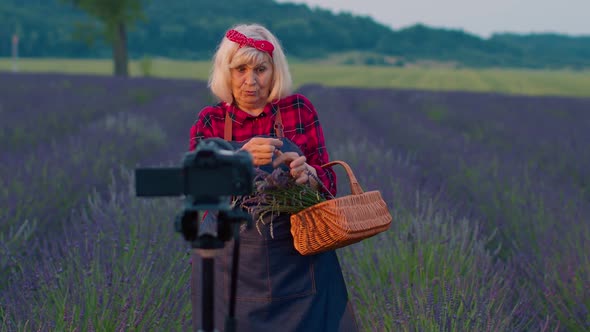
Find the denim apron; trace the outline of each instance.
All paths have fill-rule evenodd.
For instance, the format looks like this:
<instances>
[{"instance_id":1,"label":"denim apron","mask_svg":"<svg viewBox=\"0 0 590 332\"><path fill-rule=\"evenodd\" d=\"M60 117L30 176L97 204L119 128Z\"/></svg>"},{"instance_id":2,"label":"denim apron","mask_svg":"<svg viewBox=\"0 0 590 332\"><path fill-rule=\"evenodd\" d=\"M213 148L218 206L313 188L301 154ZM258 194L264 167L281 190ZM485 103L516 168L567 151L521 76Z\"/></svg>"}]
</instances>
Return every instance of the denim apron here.
<instances>
[{"instance_id":1,"label":"denim apron","mask_svg":"<svg viewBox=\"0 0 590 332\"><path fill-rule=\"evenodd\" d=\"M295 250L290 229L290 215L281 214L272 217L273 237L270 230L271 224L268 216L258 228L244 229L240 232L240 249L235 314L237 321L237 331L243 332L250 331L262 332L279 330L283 332L298 331L312 332L351 331L359 331L349 299L340 264L334 250L315 255L303 256ZM225 319L227 315L230 291L233 240L226 244L221 254L215 257L214 294L215 298L214 319L215 329L223 332ZM193 311L193 325L200 328L202 320L201 293L201 257L193 253L192 276L191 280ZM282 136L282 125L279 111L274 126L278 135L271 133L270 137L277 137L283 141L282 152L295 152L302 155L300 148L290 140ZM215 229L216 213L208 213L200 225L200 233ZM229 141L237 149L247 142ZM272 172L272 164L259 167L268 172ZM228 122L226 120L226 141L228 136L227 131Z\"/></svg>"}]
</instances>

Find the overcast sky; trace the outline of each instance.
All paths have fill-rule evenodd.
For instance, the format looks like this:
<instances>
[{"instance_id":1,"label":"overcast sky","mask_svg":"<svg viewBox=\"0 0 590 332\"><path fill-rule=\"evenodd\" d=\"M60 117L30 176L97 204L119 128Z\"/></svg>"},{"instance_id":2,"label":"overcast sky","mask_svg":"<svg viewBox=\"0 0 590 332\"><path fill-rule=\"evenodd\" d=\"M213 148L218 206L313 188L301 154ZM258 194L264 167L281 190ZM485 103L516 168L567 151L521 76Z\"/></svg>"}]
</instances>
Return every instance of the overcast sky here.
<instances>
[{"instance_id":1,"label":"overcast sky","mask_svg":"<svg viewBox=\"0 0 590 332\"><path fill-rule=\"evenodd\" d=\"M514 32L518 33L545 32L555 32L573 35L590 35L590 0L276 0L281 2L305 3L312 8L316 6L336 12L345 11L360 15L370 16L376 21L397 29L418 23L422 23L434 27L457 28L486 38L494 32Z\"/></svg>"}]
</instances>

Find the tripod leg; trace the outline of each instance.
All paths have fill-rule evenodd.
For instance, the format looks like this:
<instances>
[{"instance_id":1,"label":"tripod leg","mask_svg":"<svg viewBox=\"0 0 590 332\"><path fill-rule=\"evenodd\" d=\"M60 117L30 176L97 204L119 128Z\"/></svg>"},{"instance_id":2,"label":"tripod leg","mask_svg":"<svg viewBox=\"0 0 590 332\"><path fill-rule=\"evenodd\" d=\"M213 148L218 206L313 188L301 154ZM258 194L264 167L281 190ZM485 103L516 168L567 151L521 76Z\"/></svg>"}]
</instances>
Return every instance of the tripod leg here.
<instances>
[{"instance_id":1,"label":"tripod leg","mask_svg":"<svg viewBox=\"0 0 590 332\"><path fill-rule=\"evenodd\" d=\"M193 331L195 332L199 331L199 326L200 318L199 307L197 304L199 293L198 289L199 283L198 284L199 277L197 276L199 271L198 264L200 264L200 258L196 252L197 251L192 251L191 274L191 291L192 313L192 321Z\"/></svg>"},{"instance_id":2,"label":"tripod leg","mask_svg":"<svg viewBox=\"0 0 590 332\"><path fill-rule=\"evenodd\" d=\"M202 285L202 318L203 322L202 331L207 332L213 332L214 330L214 262L213 258L203 258L202 261L203 274Z\"/></svg>"},{"instance_id":3,"label":"tripod leg","mask_svg":"<svg viewBox=\"0 0 590 332\"><path fill-rule=\"evenodd\" d=\"M232 332L236 330L235 307L236 298L237 294L237 284L239 261L240 239L239 235L240 231L240 224L234 224L234 243L232 263L231 280L230 290L229 309L228 315L225 322L225 332Z\"/></svg>"}]
</instances>

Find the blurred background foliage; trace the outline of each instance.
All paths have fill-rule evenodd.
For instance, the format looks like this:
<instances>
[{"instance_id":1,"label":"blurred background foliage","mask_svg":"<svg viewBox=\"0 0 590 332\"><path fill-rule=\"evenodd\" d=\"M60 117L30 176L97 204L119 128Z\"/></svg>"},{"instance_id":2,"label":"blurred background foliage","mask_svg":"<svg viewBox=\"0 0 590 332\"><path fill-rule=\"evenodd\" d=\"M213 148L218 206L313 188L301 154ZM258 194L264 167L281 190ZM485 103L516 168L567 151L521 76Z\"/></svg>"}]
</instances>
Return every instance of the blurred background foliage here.
<instances>
[{"instance_id":1,"label":"blurred background foliage","mask_svg":"<svg viewBox=\"0 0 590 332\"><path fill-rule=\"evenodd\" d=\"M345 12L336 14L329 10L309 7L303 4L277 3L271 0L198 1L188 0L143 0L145 20L137 22L129 30L129 57L136 60L145 56L195 60L209 59L223 33L233 24L255 22L268 26L280 39L289 57L306 60L327 57L333 54L360 50L363 56L349 56L337 59L343 64L356 64L403 66L424 61L435 61L454 66L485 67L566 68L578 69L590 67L590 36L573 36L553 34L534 34L524 35L504 33L485 38L459 30L442 29L421 25L416 25L395 30L376 22L370 17L352 15ZM9 37L16 33L21 36L20 55L26 57L105 58L112 56L111 47L100 38L100 22L81 11L56 0L3 0L0 4L0 36L5 36L6 42L0 43L0 55L10 56Z\"/></svg>"}]
</instances>

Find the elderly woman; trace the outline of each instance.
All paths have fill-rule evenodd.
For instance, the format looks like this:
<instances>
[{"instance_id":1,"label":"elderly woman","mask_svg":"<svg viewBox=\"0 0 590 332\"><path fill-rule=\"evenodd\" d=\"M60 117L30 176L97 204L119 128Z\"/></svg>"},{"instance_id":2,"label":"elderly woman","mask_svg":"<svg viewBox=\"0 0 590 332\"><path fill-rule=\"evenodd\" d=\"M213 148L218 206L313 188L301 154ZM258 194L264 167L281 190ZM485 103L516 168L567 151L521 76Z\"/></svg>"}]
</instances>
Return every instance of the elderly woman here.
<instances>
[{"instance_id":1,"label":"elderly woman","mask_svg":"<svg viewBox=\"0 0 590 332\"><path fill-rule=\"evenodd\" d=\"M214 63L209 82L212 93L220 100L218 105L203 107L190 131L190 150L194 150L201 139L216 137L223 138L237 148L251 153L253 166L270 171L280 165L287 165L291 176L299 183L306 183L324 192L328 198L336 193L336 177L333 169L319 167L329 161L322 128L314 105L302 94L292 94L292 83L285 55L277 38L264 27L255 25L237 25L225 34L214 57ZM236 318L239 331L354 331L358 330L337 256L334 251L308 256L301 255L294 249L288 215L278 215L272 220L273 234L269 231L270 223L264 223L260 231L254 228L240 232L240 249L236 303ZM215 292L215 327L221 331L228 308L233 244L229 242L222 255L216 257ZM198 257L193 256L192 287L194 323L202 321L200 303L201 275ZM215 223L215 213L206 213L202 221L203 227Z\"/></svg>"}]
</instances>

